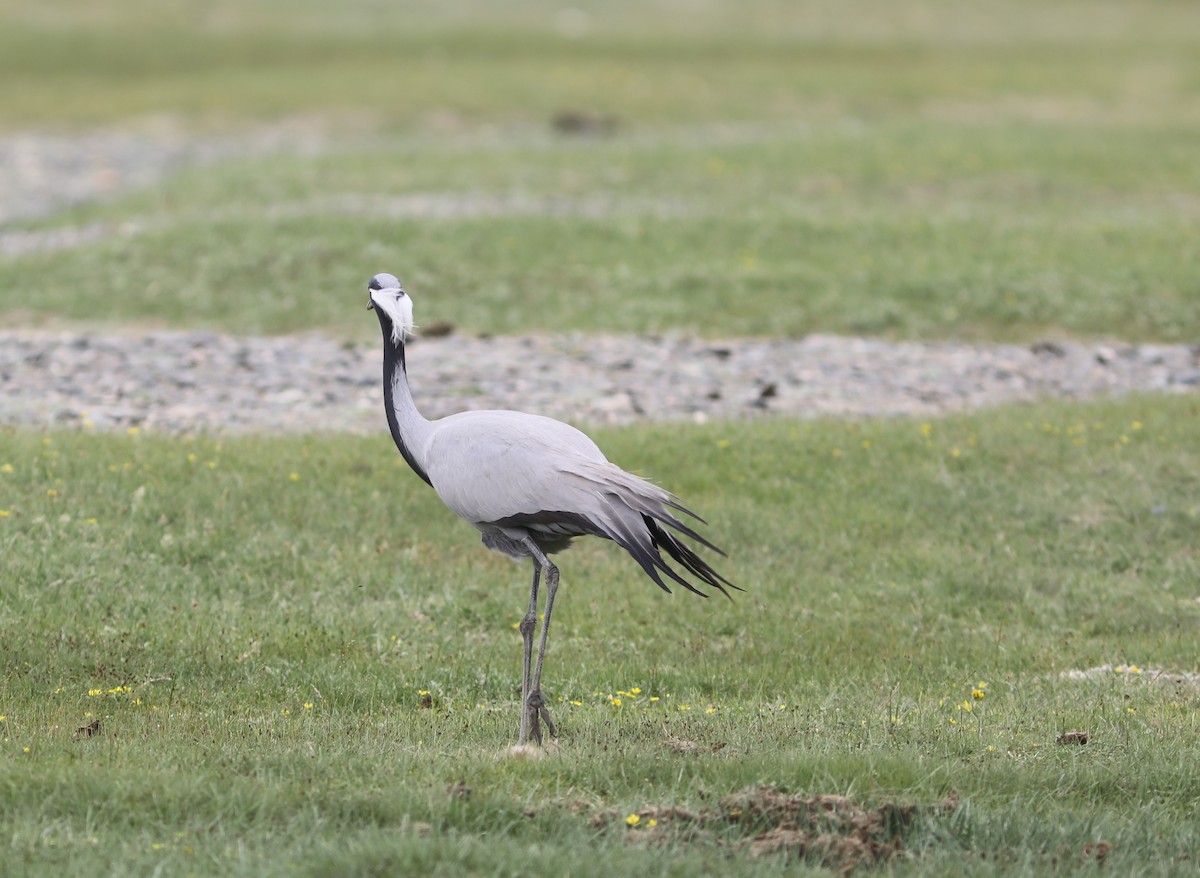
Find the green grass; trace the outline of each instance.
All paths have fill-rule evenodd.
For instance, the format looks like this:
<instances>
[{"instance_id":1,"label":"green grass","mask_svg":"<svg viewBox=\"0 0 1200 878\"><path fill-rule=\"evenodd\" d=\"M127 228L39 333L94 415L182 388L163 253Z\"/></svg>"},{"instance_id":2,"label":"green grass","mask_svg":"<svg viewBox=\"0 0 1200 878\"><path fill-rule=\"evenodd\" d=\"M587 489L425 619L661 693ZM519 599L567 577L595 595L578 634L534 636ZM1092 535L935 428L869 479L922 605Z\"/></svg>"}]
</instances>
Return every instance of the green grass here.
<instances>
[{"instance_id":1,"label":"green grass","mask_svg":"<svg viewBox=\"0 0 1200 878\"><path fill-rule=\"evenodd\" d=\"M362 339L371 329L357 312L364 279L377 270L396 270L417 298L419 320L449 319L469 331L687 331L707 334L879 333L908 337L979 337L1030 340L1047 334L1116 335L1137 339L1185 340L1200 316L1196 218L1176 208L1181 193L1200 193L1189 145L1180 136L1118 135L1098 143L1085 134L1011 129L998 147L981 142L979 131L880 127L887 146L863 143L857 135L778 135L764 143L725 145L672 143L539 146L498 152L469 147L451 155L429 148L340 153L322 158L240 162L186 174L163 187L57 217L53 225L100 221L142 229L88 246L0 260L0 308L21 321L141 321L269 332L318 328ZM449 215L404 217L405 211L440 210ZM1154 172L1136 173L1150 150Z\"/></svg>"},{"instance_id":2,"label":"green grass","mask_svg":"<svg viewBox=\"0 0 1200 878\"><path fill-rule=\"evenodd\" d=\"M1197 402L1152 397L1105 404L1018 408L937 422L768 422L599 432L612 458L661 479L711 520L711 536L734 551L724 570L747 591L733 602L659 593L612 544L585 541L566 554L545 686L563 730L558 752L531 762L502 755L515 736L524 568L483 550L380 438L220 439L6 432L0 457L0 544L7 582L1 598L0 801L9 867L29 872L144 874L157 868L199 874L393 874L398 871L692 874L714 864L737 874L778 874L781 859L752 859L731 845L753 830L737 824L633 846L623 815L651 805L704 809L742 787L770 782L794 793L847 793L866 804L897 801L925 806L895 872L933 874L1092 869L1082 848L1101 839L1114 845L1106 863L1122 874L1167 874L1200 851L1192 810L1197 795L1197 687L1154 684L1133 673L1080 683L1058 674L1110 662L1194 672L1197 668ZM1087 747L1055 745L1057 734L1078 728L1091 734ZM100 734L78 741L74 731L98 717ZM950 812L935 807L952 790L961 798ZM447 792L463 780L470 797Z\"/></svg>"},{"instance_id":3,"label":"green grass","mask_svg":"<svg viewBox=\"0 0 1200 878\"><path fill-rule=\"evenodd\" d=\"M9 86L0 101L4 125L96 125L154 113L182 114L222 128L239 119L268 119L300 113L365 114L387 126L426 126L433 115L518 125L567 106L611 111L638 122L788 120L815 112L827 119L849 111L897 111L949 100L957 106L1011 99L1028 111L1047 110L1043 100L1061 101L1069 112L1100 118L1168 119L1181 104L1196 123L1194 47L1200 14L1189 2L1059 2L1051 7L1027 0L973 6L942 0L860 2L852 14L836 3L797 5L771 0L729 5L610 3L589 11L587 27L574 38L561 36L561 4L527 0L497 8L475 2L387 5L362 0L332 8L314 2L163 4L144 2L57 4L53 12L26 0L6 0L0 50L0 72Z\"/></svg>"},{"instance_id":4,"label":"green grass","mask_svg":"<svg viewBox=\"0 0 1200 878\"><path fill-rule=\"evenodd\" d=\"M0 117L7 125L55 129L124 124L165 113L183 131L236 137L282 120L325 131L331 146L320 155L230 157L152 187L12 226L47 228L100 222L113 233L101 241L62 251L0 257L0 315L10 324L129 322L274 333L318 329L362 340L371 332L355 308L367 277L380 269L398 272L418 298L419 320L450 320L469 331L650 331L797 336L819 331L921 338L1035 339L1066 335L1185 341L1200 318L1200 173L1193 154L1200 130L1200 28L1192 3L929 3L870 2L851 15L841 5L715 4L692 14L640 4L608 4L579 40L553 35L558 7L529 1L496 14L461 3L401 12L359 3L334 15L321 4L261 4L167 13L157 4L88 5L61 19L20 3L7 6L12 26L0 30L0 77ZM563 108L616 116L619 126L610 138L556 138L548 120Z\"/></svg>"}]
</instances>

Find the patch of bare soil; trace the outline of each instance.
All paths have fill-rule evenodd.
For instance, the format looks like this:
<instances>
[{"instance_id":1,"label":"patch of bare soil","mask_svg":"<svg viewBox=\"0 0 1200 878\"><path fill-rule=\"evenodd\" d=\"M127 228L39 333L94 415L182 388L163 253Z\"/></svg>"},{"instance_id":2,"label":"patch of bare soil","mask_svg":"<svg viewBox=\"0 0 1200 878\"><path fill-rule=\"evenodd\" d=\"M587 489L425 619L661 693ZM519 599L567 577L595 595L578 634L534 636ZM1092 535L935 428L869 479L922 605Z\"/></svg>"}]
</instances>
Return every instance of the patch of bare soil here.
<instances>
[{"instance_id":1,"label":"patch of bare soil","mask_svg":"<svg viewBox=\"0 0 1200 878\"><path fill-rule=\"evenodd\" d=\"M1089 733L1082 731L1070 731L1060 734L1055 740L1058 745L1069 744L1086 745L1089 741Z\"/></svg>"},{"instance_id":2,"label":"patch of bare soil","mask_svg":"<svg viewBox=\"0 0 1200 878\"><path fill-rule=\"evenodd\" d=\"M673 806L650 806L626 816L609 810L593 815L591 823L598 828L620 821L627 826L629 841L654 844L673 842L705 841L756 857L773 856L816 862L847 875L857 869L882 864L906 852L905 842L922 814L952 810L958 803L954 795L934 806L888 803L869 809L847 797L832 795L794 796L779 792L773 785L748 788L720 799L715 808L693 811ZM730 827L743 828L742 837L730 841Z\"/></svg>"}]
</instances>

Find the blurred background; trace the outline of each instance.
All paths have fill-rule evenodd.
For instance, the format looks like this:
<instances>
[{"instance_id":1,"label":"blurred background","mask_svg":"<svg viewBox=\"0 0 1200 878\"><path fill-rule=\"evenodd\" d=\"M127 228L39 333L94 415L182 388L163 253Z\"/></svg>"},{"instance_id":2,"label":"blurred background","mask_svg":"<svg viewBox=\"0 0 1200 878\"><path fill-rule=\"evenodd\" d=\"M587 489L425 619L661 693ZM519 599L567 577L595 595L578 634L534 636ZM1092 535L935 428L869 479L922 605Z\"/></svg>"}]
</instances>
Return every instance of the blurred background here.
<instances>
[{"instance_id":1,"label":"blurred background","mask_svg":"<svg viewBox=\"0 0 1200 878\"><path fill-rule=\"evenodd\" d=\"M1033 340L1051 336L1193 339L1200 305L1200 6L1187 0L934 0L834 2L667 0L586 4L273 0L168 3L0 0L0 315L7 327L99 322L270 333L317 329L360 340L373 332L351 305L372 272L392 270L416 293L426 316L478 331L569 330L799 336L816 331L901 337Z\"/></svg>"}]
</instances>

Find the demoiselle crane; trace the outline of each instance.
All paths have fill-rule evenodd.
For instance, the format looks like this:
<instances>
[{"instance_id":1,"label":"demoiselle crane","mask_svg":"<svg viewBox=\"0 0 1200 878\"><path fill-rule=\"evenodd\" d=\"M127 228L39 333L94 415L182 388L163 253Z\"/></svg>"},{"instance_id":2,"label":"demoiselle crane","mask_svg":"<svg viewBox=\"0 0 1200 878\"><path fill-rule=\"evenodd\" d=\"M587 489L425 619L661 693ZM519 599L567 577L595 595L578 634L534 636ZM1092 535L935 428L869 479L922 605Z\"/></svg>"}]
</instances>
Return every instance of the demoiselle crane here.
<instances>
[{"instance_id":1,"label":"demoiselle crane","mask_svg":"<svg viewBox=\"0 0 1200 878\"><path fill-rule=\"evenodd\" d=\"M610 539L627 551L657 585L669 593L664 577L701 596L708 597L667 563L662 552L702 583L730 597L726 587L737 588L676 537L679 533L718 553L724 553L673 514L677 511L702 521L665 490L610 463L590 437L563 422L537 415L501 410L463 412L431 421L422 416L414 403L406 373L405 344L414 329L412 304L395 275L380 273L370 280L368 309L375 310L383 335L383 390L389 430L403 458L451 510L479 530L485 547L518 558L531 558L533 573L528 610L519 625L524 647L519 748L530 740L542 744L541 722L554 737L558 734L541 693L541 677L560 570L547 557L568 547L575 537L592 535ZM535 665L532 658L541 574L546 580L545 607Z\"/></svg>"}]
</instances>

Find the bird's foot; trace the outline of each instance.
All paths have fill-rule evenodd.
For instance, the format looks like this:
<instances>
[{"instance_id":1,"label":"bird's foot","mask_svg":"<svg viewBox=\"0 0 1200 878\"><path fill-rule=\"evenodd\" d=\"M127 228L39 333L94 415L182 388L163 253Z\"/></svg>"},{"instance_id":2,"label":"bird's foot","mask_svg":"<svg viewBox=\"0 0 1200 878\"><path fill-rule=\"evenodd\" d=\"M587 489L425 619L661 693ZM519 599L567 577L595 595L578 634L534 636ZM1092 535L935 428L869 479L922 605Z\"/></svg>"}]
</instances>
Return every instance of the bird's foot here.
<instances>
[{"instance_id":1,"label":"bird's foot","mask_svg":"<svg viewBox=\"0 0 1200 878\"><path fill-rule=\"evenodd\" d=\"M542 738L541 723L545 723L546 729L551 737L557 738L557 729L544 702L540 689L535 689L529 693L523 708L526 715L530 737L538 744L542 744Z\"/></svg>"}]
</instances>

